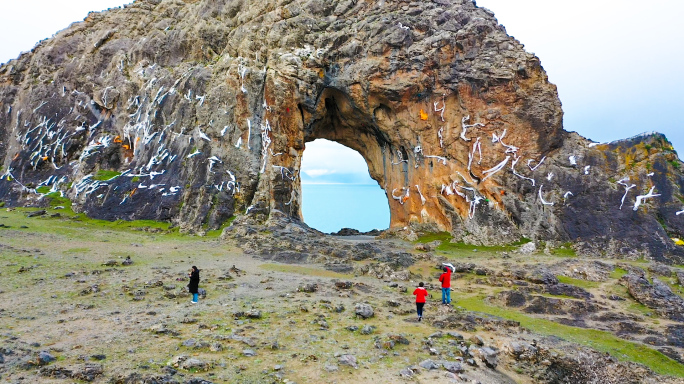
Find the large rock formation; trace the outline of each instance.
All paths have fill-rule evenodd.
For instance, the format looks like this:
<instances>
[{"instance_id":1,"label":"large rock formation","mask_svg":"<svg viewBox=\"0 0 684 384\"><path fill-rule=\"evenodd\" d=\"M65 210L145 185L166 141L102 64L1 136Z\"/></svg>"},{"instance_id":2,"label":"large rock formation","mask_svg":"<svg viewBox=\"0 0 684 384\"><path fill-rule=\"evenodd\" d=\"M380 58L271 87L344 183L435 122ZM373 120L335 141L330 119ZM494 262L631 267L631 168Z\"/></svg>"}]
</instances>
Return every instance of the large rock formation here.
<instances>
[{"instance_id":1,"label":"large rock formation","mask_svg":"<svg viewBox=\"0 0 684 384\"><path fill-rule=\"evenodd\" d=\"M552 242L576 241L585 252L681 259L684 252L669 239L684 234L683 179L677 155L664 137L654 134L600 146L562 129L562 106L537 57L529 53L498 24L492 13L468 0L434 0L430 2L343 0L269 0L254 2L239 0L142 0L122 9L92 14L0 68L0 154L3 164L0 198L11 204L46 204L46 193L65 193L77 209L97 218L173 220L185 229L217 228L233 215L242 215L237 223L265 222L276 210L294 218L301 217L301 187L298 174L305 143L322 137L358 150L366 160L372 177L387 191L393 226L452 231L457 239L482 244L508 243L525 237Z\"/></svg>"}]
</instances>

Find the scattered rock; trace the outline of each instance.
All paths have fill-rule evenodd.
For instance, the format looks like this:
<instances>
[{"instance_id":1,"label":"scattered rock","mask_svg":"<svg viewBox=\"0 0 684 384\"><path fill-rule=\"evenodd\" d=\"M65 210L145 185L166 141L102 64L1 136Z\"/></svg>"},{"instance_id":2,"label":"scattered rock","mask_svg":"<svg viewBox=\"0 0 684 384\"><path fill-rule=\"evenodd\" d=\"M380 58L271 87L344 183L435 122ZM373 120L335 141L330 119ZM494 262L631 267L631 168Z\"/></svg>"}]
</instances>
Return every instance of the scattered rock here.
<instances>
[{"instance_id":1,"label":"scattered rock","mask_svg":"<svg viewBox=\"0 0 684 384\"><path fill-rule=\"evenodd\" d=\"M350 366L356 369L358 368L357 361L356 357L352 355L346 354L344 354L338 358L338 363L342 365L345 365Z\"/></svg>"},{"instance_id":2,"label":"scattered rock","mask_svg":"<svg viewBox=\"0 0 684 384\"><path fill-rule=\"evenodd\" d=\"M457 362L443 362L443 365L444 369L452 373L463 373L465 370L461 363Z\"/></svg>"},{"instance_id":3,"label":"scattered rock","mask_svg":"<svg viewBox=\"0 0 684 384\"><path fill-rule=\"evenodd\" d=\"M648 266L648 271L649 271L655 274L666 277L670 277L672 274L672 270L667 265L660 263L653 263Z\"/></svg>"},{"instance_id":4,"label":"scattered rock","mask_svg":"<svg viewBox=\"0 0 684 384\"><path fill-rule=\"evenodd\" d=\"M680 270L676 271L676 275L678 280L678 282L680 286L684 286L684 271L678 271Z\"/></svg>"},{"instance_id":5,"label":"scattered rock","mask_svg":"<svg viewBox=\"0 0 684 384\"><path fill-rule=\"evenodd\" d=\"M430 359L428 359L419 363L419 366L424 369L429 370L433 370L438 369L442 366L441 365L434 361Z\"/></svg>"},{"instance_id":6,"label":"scattered rock","mask_svg":"<svg viewBox=\"0 0 684 384\"><path fill-rule=\"evenodd\" d=\"M452 338L454 338L458 340L462 340L464 339L462 335L458 333L454 332L447 332L447 335Z\"/></svg>"},{"instance_id":7,"label":"scattered rock","mask_svg":"<svg viewBox=\"0 0 684 384\"><path fill-rule=\"evenodd\" d=\"M484 339L481 336L477 335L472 335L469 339L469 341L473 344L480 346L483 346L485 343Z\"/></svg>"},{"instance_id":8,"label":"scattered rock","mask_svg":"<svg viewBox=\"0 0 684 384\"><path fill-rule=\"evenodd\" d=\"M318 285L316 284L307 284L299 286L298 290L299 292L312 293L316 292L318 289Z\"/></svg>"},{"instance_id":9,"label":"scattered rock","mask_svg":"<svg viewBox=\"0 0 684 384\"><path fill-rule=\"evenodd\" d=\"M253 357L257 355L257 354L254 350L250 349L244 349L242 352L243 355L247 357Z\"/></svg>"},{"instance_id":10,"label":"scattered rock","mask_svg":"<svg viewBox=\"0 0 684 384\"><path fill-rule=\"evenodd\" d=\"M368 304L362 303L359 303L355 304L355 314L359 317L366 319L374 317L374 311L372 307Z\"/></svg>"},{"instance_id":11,"label":"scattered rock","mask_svg":"<svg viewBox=\"0 0 684 384\"><path fill-rule=\"evenodd\" d=\"M551 272L547 270L543 269L538 269L528 277L528 280L533 283L539 284L552 285L558 284L559 282L558 278Z\"/></svg>"},{"instance_id":12,"label":"scattered rock","mask_svg":"<svg viewBox=\"0 0 684 384\"><path fill-rule=\"evenodd\" d=\"M38 365L46 365L56 360L54 356L49 353L45 351L41 351L38 356Z\"/></svg>"},{"instance_id":13,"label":"scattered rock","mask_svg":"<svg viewBox=\"0 0 684 384\"><path fill-rule=\"evenodd\" d=\"M530 242L521 246L517 251L517 253L527 255L531 254L537 251L537 248L535 242Z\"/></svg>"},{"instance_id":14,"label":"scattered rock","mask_svg":"<svg viewBox=\"0 0 684 384\"><path fill-rule=\"evenodd\" d=\"M669 286L654 277L652 285L643 277L630 274L623 277L622 280L626 282L628 291L633 298L642 304L656 311L659 315L675 321L684 321L684 299L673 293Z\"/></svg>"},{"instance_id":15,"label":"scattered rock","mask_svg":"<svg viewBox=\"0 0 684 384\"><path fill-rule=\"evenodd\" d=\"M335 282L335 287L338 289L343 289L347 290L352 288L353 287L353 283L349 281L346 281L342 282L339 281Z\"/></svg>"},{"instance_id":16,"label":"scattered rock","mask_svg":"<svg viewBox=\"0 0 684 384\"><path fill-rule=\"evenodd\" d=\"M374 333L377 327L373 326L366 325L361 329L360 333L364 335L369 335Z\"/></svg>"}]
</instances>

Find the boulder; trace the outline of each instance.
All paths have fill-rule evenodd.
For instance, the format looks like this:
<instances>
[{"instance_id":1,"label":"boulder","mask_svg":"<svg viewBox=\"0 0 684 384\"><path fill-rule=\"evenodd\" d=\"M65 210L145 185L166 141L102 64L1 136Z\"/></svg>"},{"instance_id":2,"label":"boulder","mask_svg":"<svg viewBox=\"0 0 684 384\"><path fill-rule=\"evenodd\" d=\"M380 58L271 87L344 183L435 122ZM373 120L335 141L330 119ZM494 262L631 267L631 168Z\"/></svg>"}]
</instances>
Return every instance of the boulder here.
<instances>
[{"instance_id":1,"label":"boulder","mask_svg":"<svg viewBox=\"0 0 684 384\"><path fill-rule=\"evenodd\" d=\"M356 303L354 309L357 316L363 318L361 319L366 319L374 317L374 311L372 307L368 304L362 303Z\"/></svg>"},{"instance_id":2,"label":"boulder","mask_svg":"<svg viewBox=\"0 0 684 384\"><path fill-rule=\"evenodd\" d=\"M421 361L419 364L420 367L427 370L432 370L439 369L442 365L430 359L426 359L428 360Z\"/></svg>"},{"instance_id":3,"label":"boulder","mask_svg":"<svg viewBox=\"0 0 684 384\"><path fill-rule=\"evenodd\" d=\"M356 369L358 368L356 356L348 354L343 354L345 355L341 355L338 359L338 363L342 365L346 365L352 367Z\"/></svg>"},{"instance_id":4,"label":"boulder","mask_svg":"<svg viewBox=\"0 0 684 384\"><path fill-rule=\"evenodd\" d=\"M652 285L645 277L631 274L622 277L626 284L629 294L636 300L642 304L652 309L661 316L676 321L684 322L684 299L672 292L669 286L658 279L654 277Z\"/></svg>"}]
</instances>

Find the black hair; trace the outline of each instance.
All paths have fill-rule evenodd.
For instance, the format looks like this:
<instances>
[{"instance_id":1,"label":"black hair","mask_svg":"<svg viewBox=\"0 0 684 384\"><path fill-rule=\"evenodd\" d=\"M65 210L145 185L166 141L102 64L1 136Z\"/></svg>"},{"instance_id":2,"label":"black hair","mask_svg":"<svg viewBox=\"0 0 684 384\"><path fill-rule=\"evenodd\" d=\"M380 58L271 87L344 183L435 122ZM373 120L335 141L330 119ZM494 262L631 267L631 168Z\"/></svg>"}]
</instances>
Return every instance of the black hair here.
<instances>
[{"instance_id":1,"label":"black hair","mask_svg":"<svg viewBox=\"0 0 684 384\"><path fill-rule=\"evenodd\" d=\"M443 267L443 271L446 272L447 272L447 267Z\"/></svg>"},{"instance_id":2,"label":"black hair","mask_svg":"<svg viewBox=\"0 0 684 384\"><path fill-rule=\"evenodd\" d=\"M424 285L423 281L422 283L421 281L419 284L419 287L423 287Z\"/></svg>"},{"instance_id":3,"label":"black hair","mask_svg":"<svg viewBox=\"0 0 684 384\"><path fill-rule=\"evenodd\" d=\"M198 271L199 271L197 267L196 266L192 266L192 269Z\"/></svg>"}]
</instances>

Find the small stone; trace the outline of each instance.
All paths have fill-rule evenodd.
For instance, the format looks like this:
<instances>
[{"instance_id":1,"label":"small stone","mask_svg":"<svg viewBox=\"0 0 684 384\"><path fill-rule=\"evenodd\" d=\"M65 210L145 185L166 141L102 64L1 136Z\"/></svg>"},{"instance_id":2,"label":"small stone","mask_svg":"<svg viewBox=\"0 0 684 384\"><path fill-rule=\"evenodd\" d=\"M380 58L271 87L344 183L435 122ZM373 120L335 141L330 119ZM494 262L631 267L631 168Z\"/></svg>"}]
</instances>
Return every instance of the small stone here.
<instances>
[{"instance_id":1,"label":"small stone","mask_svg":"<svg viewBox=\"0 0 684 384\"><path fill-rule=\"evenodd\" d=\"M376 328L377 327L373 326L366 325L360 330L361 334L365 335L369 335L375 332Z\"/></svg>"},{"instance_id":2,"label":"small stone","mask_svg":"<svg viewBox=\"0 0 684 384\"><path fill-rule=\"evenodd\" d=\"M41 365L46 365L56 360L54 356L49 353L45 351L41 351L39 354L38 359L38 364Z\"/></svg>"},{"instance_id":3,"label":"small stone","mask_svg":"<svg viewBox=\"0 0 684 384\"><path fill-rule=\"evenodd\" d=\"M372 307L370 305L362 303L357 303L355 306L355 314L360 317L364 319L366 319L374 317L374 311Z\"/></svg>"},{"instance_id":4,"label":"small stone","mask_svg":"<svg viewBox=\"0 0 684 384\"><path fill-rule=\"evenodd\" d=\"M182 345L186 347L192 347L196 345L196 340L191 338L192 339L185 340L187 341L182 342Z\"/></svg>"},{"instance_id":5,"label":"small stone","mask_svg":"<svg viewBox=\"0 0 684 384\"><path fill-rule=\"evenodd\" d=\"M242 351L243 355L247 357L252 357L257 355L255 351L251 349L246 349Z\"/></svg>"},{"instance_id":6,"label":"small stone","mask_svg":"<svg viewBox=\"0 0 684 384\"><path fill-rule=\"evenodd\" d=\"M324 366L325 370L328 372L336 372L339 370L339 366L336 364L330 363L326 363Z\"/></svg>"},{"instance_id":7,"label":"small stone","mask_svg":"<svg viewBox=\"0 0 684 384\"><path fill-rule=\"evenodd\" d=\"M98 361L104 360L106 359L106 355L102 354L98 354L91 356L91 359Z\"/></svg>"},{"instance_id":8,"label":"small stone","mask_svg":"<svg viewBox=\"0 0 684 384\"><path fill-rule=\"evenodd\" d=\"M318 289L318 285L316 284L307 284L299 286L298 290L299 292L312 293L316 292Z\"/></svg>"},{"instance_id":9,"label":"small stone","mask_svg":"<svg viewBox=\"0 0 684 384\"><path fill-rule=\"evenodd\" d=\"M535 243L533 242L529 242L520 247L517 251L517 253L528 255L533 253L536 252L537 248Z\"/></svg>"},{"instance_id":10,"label":"small stone","mask_svg":"<svg viewBox=\"0 0 684 384\"><path fill-rule=\"evenodd\" d=\"M274 366L273 370L276 371L280 371L284 369L284 366L282 365L278 365Z\"/></svg>"},{"instance_id":11,"label":"small stone","mask_svg":"<svg viewBox=\"0 0 684 384\"><path fill-rule=\"evenodd\" d=\"M462 340L464 339L462 335L458 333L454 332L447 332L447 335L452 338L454 338L458 340Z\"/></svg>"},{"instance_id":12,"label":"small stone","mask_svg":"<svg viewBox=\"0 0 684 384\"><path fill-rule=\"evenodd\" d=\"M483 338L478 335L472 335L469 339L470 342L474 344L479 346L483 346L485 342Z\"/></svg>"},{"instance_id":13,"label":"small stone","mask_svg":"<svg viewBox=\"0 0 684 384\"><path fill-rule=\"evenodd\" d=\"M428 359L419 363L419 366L425 369L430 370L439 369L440 367L441 366L434 361L429 359Z\"/></svg>"},{"instance_id":14,"label":"small stone","mask_svg":"<svg viewBox=\"0 0 684 384\"><path fill-rule=\"evenodd\" d=\"M391 334L390 336L389 334L389 339L399 344L405 345L409 345L411 343L410 342L407 338L402 335L397 335Z\"/></svg>"},{"instance_id":15,"label":"small stone","mask_svg":"<svg viewBox=\"0 0 684 384\"><path fill-rule=\"evenodd\" d=\"M205 362L199 359L193 358L188 358L180 363L179 367L182 369L187 370L205 370L208 368L208 364Z\"/></svg>"},{"instance_id":16,"label":"small stone","mask_svg":"<svg viewBox=\"0 0 684 384\"><path fill-rule=\"evenodd\" d=\"M482 355L481 358L485 363L486 366L490 368L494 369L497 367L498 363L498 352L489 347L485 347L480 350Z\"/></svg>"},{"instance_id":17,"label":"small stone","mask_svg":"<svg viewBox=\"0 0 684 384\"><path fill-rule=\"evenodd\" d=\"M465 370L461 363L455 362L444 362L443 365L444 369L452 373L463 373Z\"/></svg>"},{"instance_id":18,"label":"small stone","mask_svg":"<svg viewBox=\"0 0 684 384\"><path fill-rule=\"evenodd\" d=\"M358 368L356 357L352 355L346 354L344 355L343 355L338 358L338 362L343 365L347 365L352 367L356 369L357 368Z\"/></svg>"},{"instance_id":19,"label":"small stone","mask_svg":"<svg viewBox=\"0 0 684 384\"><path fill-rule=\"evenodd\" d=\"M342 282L338 282L335 282L335 287L338 289L351 289L353 286L353 282L348 281Z\"/></svg>"},{"instance_id":20,"label":"small stone","mask_svg":"<svg viewBox=\"0 0 684 384\"><path fill-rule=\"evenodd\" d=\"M260 319L262 318L262 314L261 311L257 310L250 310L245 314L247 318L254 319Z\"/></svg>"}]
</instances>

